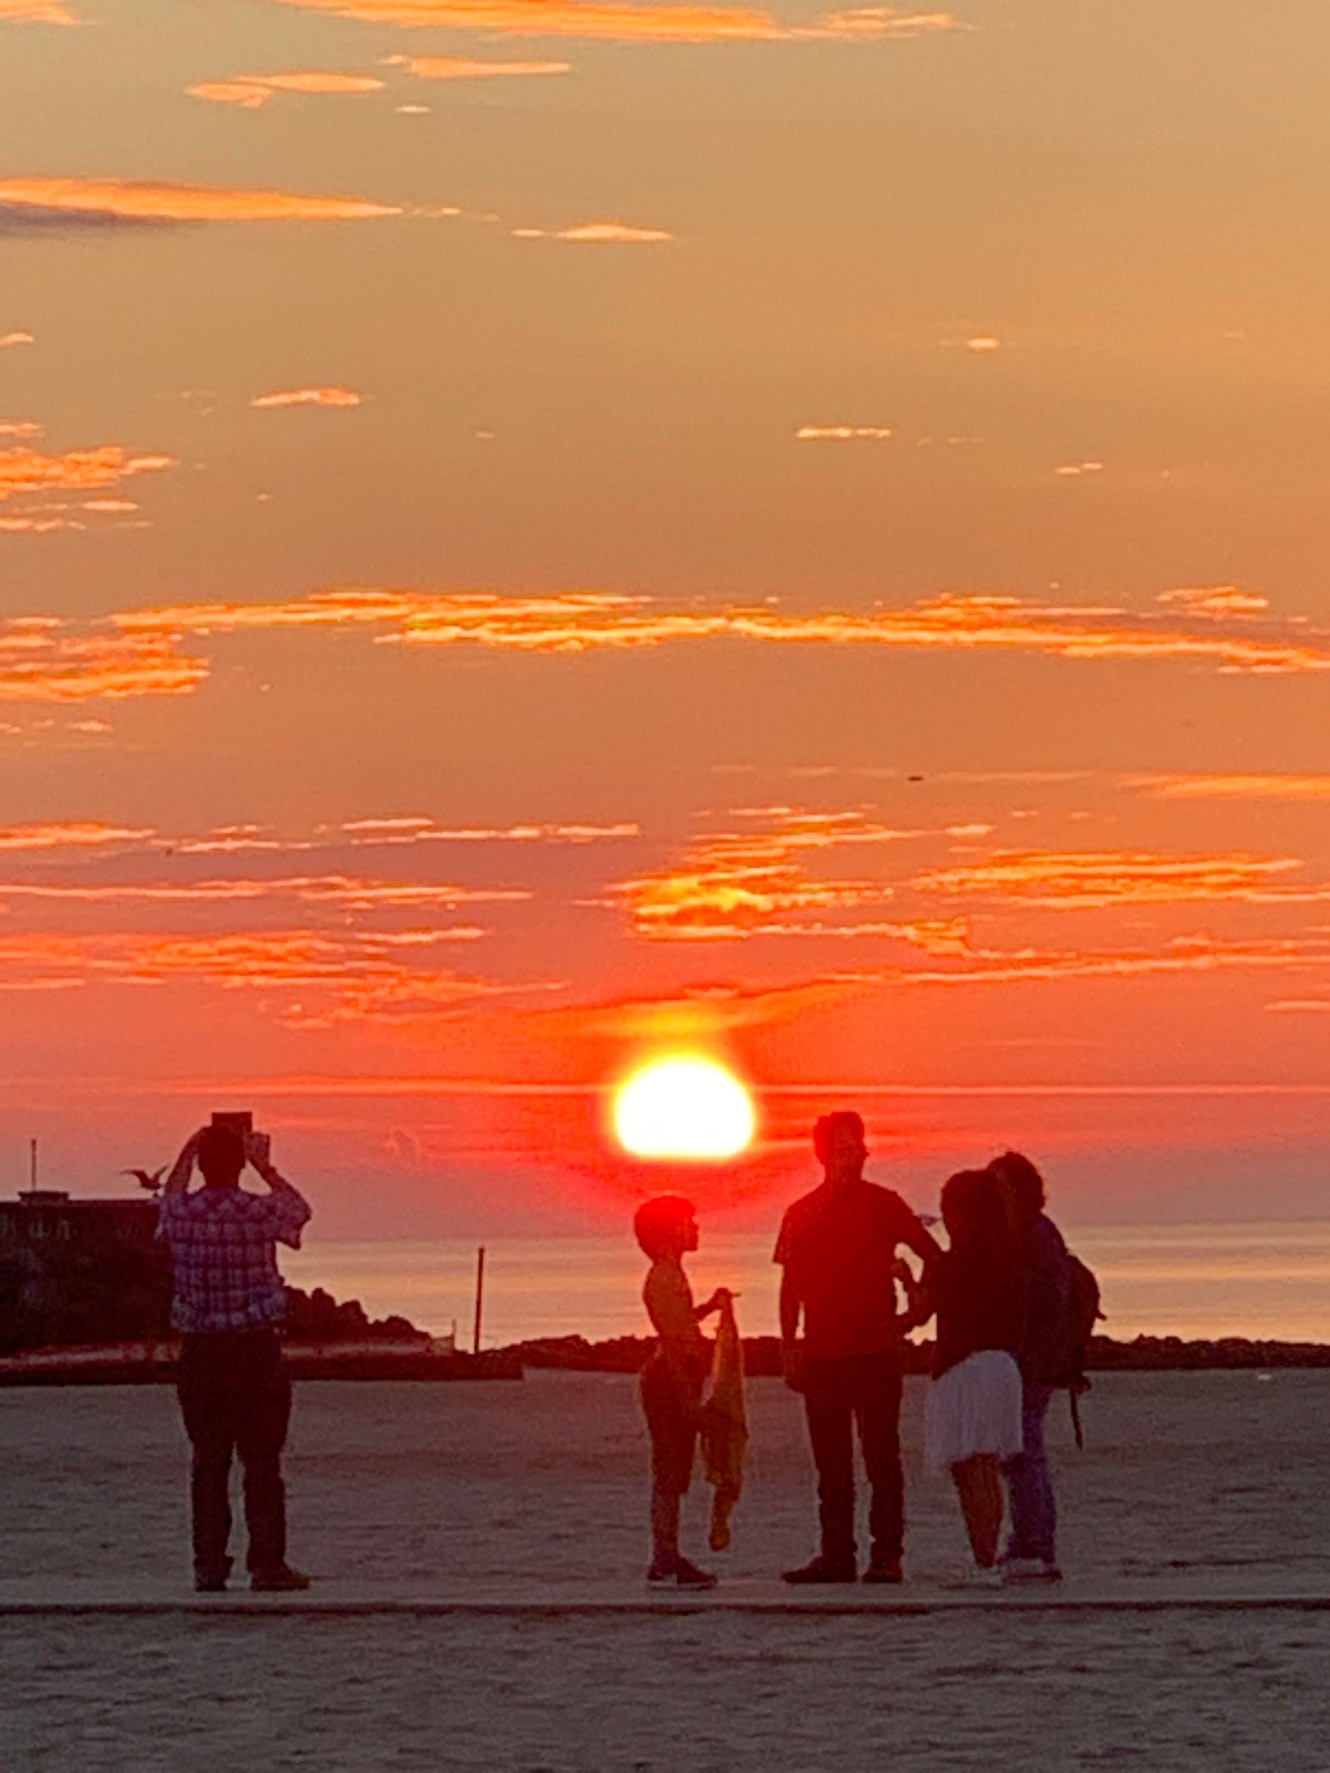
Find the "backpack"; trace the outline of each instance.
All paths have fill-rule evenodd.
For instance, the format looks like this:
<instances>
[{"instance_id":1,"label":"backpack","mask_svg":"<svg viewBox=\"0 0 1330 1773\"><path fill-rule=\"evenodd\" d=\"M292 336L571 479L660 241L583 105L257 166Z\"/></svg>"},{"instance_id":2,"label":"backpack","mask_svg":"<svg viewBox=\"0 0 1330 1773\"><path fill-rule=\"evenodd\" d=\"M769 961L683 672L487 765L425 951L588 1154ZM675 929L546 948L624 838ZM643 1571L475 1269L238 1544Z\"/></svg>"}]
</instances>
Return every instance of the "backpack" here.
<instances>
[{"instance_id":1,"label":"backpack","mask_svg":"<svg viewBox=\"0 0 1330 1773\"><path fill-rule=\"evenodd\" d=\"M1096 1323L1104 1318L1098 1281L1092 1269L1069 1251L1067 1257L1069 1275L1068 1304L1069 1358L1065 1384L1068 1389L1072 1421L1077 1447L1084 1450L1084 1439L1079 1410L1079 1398L1092 1387L1087 1370Z\"/></svg>"}]
</instances>

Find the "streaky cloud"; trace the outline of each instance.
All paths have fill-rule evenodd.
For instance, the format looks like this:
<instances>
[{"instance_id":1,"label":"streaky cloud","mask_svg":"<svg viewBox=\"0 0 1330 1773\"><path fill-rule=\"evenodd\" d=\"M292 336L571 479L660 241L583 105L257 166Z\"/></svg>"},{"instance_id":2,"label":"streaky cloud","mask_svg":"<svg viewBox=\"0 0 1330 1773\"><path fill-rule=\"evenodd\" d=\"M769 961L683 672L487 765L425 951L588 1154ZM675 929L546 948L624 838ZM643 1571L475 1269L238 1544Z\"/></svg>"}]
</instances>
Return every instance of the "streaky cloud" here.
<instances>
[{"instance_id":1,"label":"streaky cloud","mask_svg":"<svg viewBox=\"0 0 1330 1773\"><path fill-rule=\"evenodd\" d=\"M38 230L51 227L51 217L77 218L80 225L212 222L328 221L374 219L402 214L402 208L358 198L294 193L276 189L200 186L177 183L121 179L32 176L0 180L0 228L16 217L21 231L24 218L38 217Z\"/></svg>"},{"instance_id":2,"label":"streaky cloud","mask_svg":"<svg viewBox=\"0 0 1330 1773\"><path fill-rule=\"evenodd\" d=\"M449 29L498 35L577 38L621 42L696 44L731 42L902 41L971 28L951 11L908 12L884 5L837 11L806 25L783 24L762 8L688 4L633 4L602 0L276 0L281 4L376 24L412 29Z\"/></svg>"},{"instance_id":3,"label":"streaky cloud","mask_svg":"<svg viewBox=\"0 0 1330 1773\"><path fill-rule=\"evenodd\" d=\"M308 96L333 96L364 95L383 91L386 83L376 76L317 70L269 75L242 75L223 80L202 82L187 88L188 94L203 100L250 110L262 108L271 98L280 93Z\"/></svg>"},{"instance_id":4,"label":"streaky cloud","mask_svg":"<svg viewBox=\"0 0 1330 1773\"><path fill-rule=\"evenodd\" d=\"M428 80L455 81L545 77L567 74L572 71L572 64L565 61L546 60L536 61L433 56L394 56L385 59L385 65L400 66L416 77Z\"/></svg>"},{"instance_id":5,"label":"streaky cloud","mask_svg":"<svg viewBox=\"0 0 1330 1773\"><path fill-rule=\"evenodd\" d=\"M301 406L341 409L359 407L363 402L363 396L358 392L342 386L321 386L272 391L252 398L249 403L253 409L277 409Z\"/></svg>"}]
</instances>

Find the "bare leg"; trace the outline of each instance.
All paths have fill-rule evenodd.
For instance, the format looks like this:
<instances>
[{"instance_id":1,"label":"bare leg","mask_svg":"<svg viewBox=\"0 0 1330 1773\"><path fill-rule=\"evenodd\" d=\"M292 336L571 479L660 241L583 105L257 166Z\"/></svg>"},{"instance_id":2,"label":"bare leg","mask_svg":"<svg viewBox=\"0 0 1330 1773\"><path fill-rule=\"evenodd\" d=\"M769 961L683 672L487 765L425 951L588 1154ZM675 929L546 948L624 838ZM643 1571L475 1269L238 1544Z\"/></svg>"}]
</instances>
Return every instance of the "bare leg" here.
<instances>
[{"instance_id":1,"label":"bare leg","mask_svg":"<svg viewBox=\"0 0 1330 1773\"><path fill-rule=\"evenodd\" d=\"M995 1565L1003 1515L1003 1501L997 1456L989 1454L980 1454L952 1466L952 1475L959 1497L975 1562L982 1568L989 1569Z\"/></svg>"},{"instance_id":2,"label":"bare leg","mask_svg":"<svg viewBox=\"0 0 1330 1773\"><path fill-rule=\"evenodd\" d=\"M651 1517L653 1552L653 1568L673 1571L680 1560L679 1541L681 1499L678 1494L663 1491L658 1485L653 1485L651 1501Z\"/></svg>"}]
</instances>

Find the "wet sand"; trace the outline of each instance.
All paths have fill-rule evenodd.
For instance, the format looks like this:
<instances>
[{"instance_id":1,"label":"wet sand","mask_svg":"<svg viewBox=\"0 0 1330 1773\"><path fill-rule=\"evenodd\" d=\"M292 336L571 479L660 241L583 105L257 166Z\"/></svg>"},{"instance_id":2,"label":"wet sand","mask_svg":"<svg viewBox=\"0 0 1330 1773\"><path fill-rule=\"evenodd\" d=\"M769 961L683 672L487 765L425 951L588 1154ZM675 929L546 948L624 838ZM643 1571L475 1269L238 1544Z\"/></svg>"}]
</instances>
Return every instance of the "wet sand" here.
<instances>
[{"instance_id":1,"label":"wet sand","mask_svg":"<svg viewBox=\"0 0 1330 1773\"><path fill-rule=\"evenodd\" d=\"M796 1604L773 1576L812 1550L813 1489L797 1403L774 1381L750 1386L755 1447L722 1590L680 1611L644 1590L645 1447L628 1379L542 1373L520 1386L305 1385L299 1392L290 1453L292 1558L319 1578L310 1608L227 1611L247 1601L194 1604L188 1581L183 1443L167 1389L0 1393L5 1534L0 1544L0 1740L7 1766L72 1768L234 1767L607 1769L1000 1768L1324 1768L1330 1705L1323 1688L1330 1614L1306 1606L1330 1595L1330 1373L1104 1375L1086 1407L1089 1450L1079 1455L1055 1404L1066 1579L1059 1609L951 1587L965 1557L952 1495L919 1468L920 1384L907 1387L908 1580L902 1591L836 1590L833 1616ZM698 1485L687 1517L692 1550L701 1553L707 1493ZM1300 1602L1300 1610L1212 1608L1243 1599ZM99 1604L134 1601L149 1610L126 1618L97 1612ZM854 1606L919 1607L921 1611L855 1615ZM4 1612L63 1602L91 1611ZM416 1614L363 1611L376 1603L416 1606Z\"/></svg>"}]
</instances>

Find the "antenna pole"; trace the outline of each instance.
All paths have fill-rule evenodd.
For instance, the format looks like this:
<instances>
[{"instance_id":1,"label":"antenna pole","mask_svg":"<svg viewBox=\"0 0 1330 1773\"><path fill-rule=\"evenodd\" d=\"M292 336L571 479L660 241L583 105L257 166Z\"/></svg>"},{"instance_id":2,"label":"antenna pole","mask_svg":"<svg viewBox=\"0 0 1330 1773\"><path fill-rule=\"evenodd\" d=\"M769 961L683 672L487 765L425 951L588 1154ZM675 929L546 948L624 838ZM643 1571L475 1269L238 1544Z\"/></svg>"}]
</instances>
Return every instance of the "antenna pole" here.
<instances>
[{"instance_id":1,"label":"antenna pole","mask_svg":"<svg viewBox=\"0 0 1330 1773\"><path fill-rule=\"evenodd\" d=\"M30 1140L30 1192L37 1193L38 1181L38 1140L33 1136Z\"/></svg>"},{"instance_id":2,"label":"antenna pole","mask_svg":"<svg viewBox=\"0 0 1330 1773\"><path fill-rule=\"evenodd\" d=\"M484 1246L479 1246L477 1256L476 1286L473 1343L473 1353L480 1354L481 1342L485 1261L486 1252Z\"/></svg>"}]
</instances>

